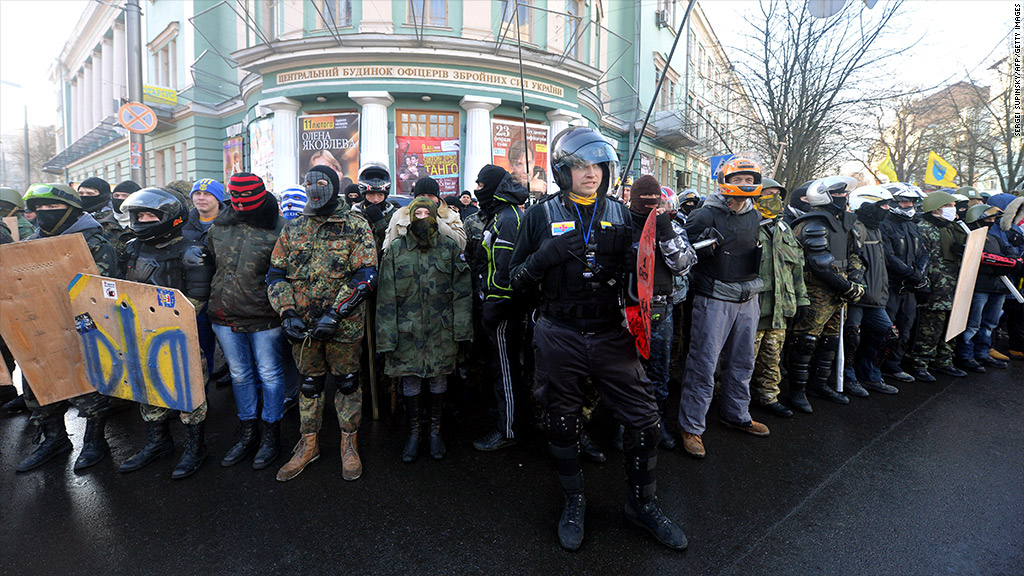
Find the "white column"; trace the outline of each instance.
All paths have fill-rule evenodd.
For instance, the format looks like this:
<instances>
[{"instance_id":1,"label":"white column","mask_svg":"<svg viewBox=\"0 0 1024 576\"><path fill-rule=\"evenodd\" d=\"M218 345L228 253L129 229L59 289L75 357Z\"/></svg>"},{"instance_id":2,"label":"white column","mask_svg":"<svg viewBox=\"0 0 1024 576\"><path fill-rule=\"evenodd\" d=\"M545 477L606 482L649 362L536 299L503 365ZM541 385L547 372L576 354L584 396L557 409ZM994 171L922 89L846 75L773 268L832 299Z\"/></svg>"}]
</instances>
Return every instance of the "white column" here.
<instances>
[{"instance_id":1,"label":"white column","mask_svg":"<svg viewBox=\"0 0 1024 576\"><path fill-rule=\"evenodd\" d=\"M278 189L283 189L298 182L299 177L298 156L299 152L297 134L298 129L297 118L297 113L302 103L298 101L283 96L259 101L259 105L274 111L273 124L274 175L273 188Z\"/></svg>"},{"instance_id":2,"label":"white column","mask_svg":"<svg viewBox=\"0 0 1024 576\"><path fill-rule=\"evenodd\" d=\"M113 98L119 102L122 97L126 97L126 83L127 61L125 31L124 26L119 23L114 25L113 34Z\"/></svg>"},{"instance_id":3,"label":"white column","mask_svg":"<svg viewBox=\"0 0 1024 576\"><path fill-rule=\"evenodd\" d=\"M65 112L68 125L68 140L73 143L77 139L78 133L77 113L78 101L78 85L76 77L69 80L69 96L67 106Z\"/></svg>"},{"instance_id":4,"label":"white column","mask_svg":"<svg viewBox=\"0 0 1024 576\"><path fill-rule=\"evenodd\" d=\"M361 106L360 125L360 167L369 162L380 162L391 169L392 165L389 160L387 121L388 115L388 107L394 103L394 99L387 91L357 91L348 93L350 98Z\"/></svg>"},{"instance_id":5,"label":"white column","mask_svg":"<svg viewBox=\"0 0 1024 576\"><path fill-rule=\"evenodd\" d=\"M92 62L87 62L84 67L84 73L82 85L84 95L84 99L82 112L83 116L83 134L88 133L95 125L93 118L93 111L95 103L94 93L94 68Z\"/></svg>"},{"instance_id":6,"label":"white column","mask_svg":"<svg viewBox=\"0 0 1024 576\"><path fill-rule=\"evenodd\" d=\"M102 61L101 76L101 104L100 108L102 118L106 118L113 115L115 111L113 105L113 69L114 65L113 54L113 44L111 40L104 38L102 42L101 55Z\"/></svg>"},{"instance_id":7,"label":"white column","mask_svg":"<svg viewBox=\"0 0 1024 576\"><path fill-rule=\"evenodd\" d=\"M93 51L93 106L91 112L92 124L96 125L103 119L103 71L104 65L101 51Z\"/></svg>"},{"instance_id":8,"label":"white column","mask_svg":"<svg viewBox=\"0 0 1024 576\"><path fill-rule=\"evenodd\" d=\"M77 75L77 87L76 104L73 113L73 118L77 129L75 140L79 139L84 135L86 122L85 103L85 94L86 92L84 80L85 80L84 66Z\"/></svg>"},{"instance_id":9,"label":"white column","mask_svg":"<svg viewBox=\"0 0 1024 576\"><path fill-rule=\"evenodd\" d=\"M580 114L562 109L557 109L545 113L549 122L548 157L550 159L553 149L552 143L555 137L562 131L569 127L569 123L580 118ZM547 172L549 176L548 189L550 191L557 190L557 186L554 181L552 171L548 167Z\"/></svg>"},{"instance_id":10,"label":"white column","mask_svg":"<svg viewBox=\"0 0 1024 576\"><path fill-rule=\"evenodd\" d=\"M497 98L477 96L464 96L460 102L461 107L467 111L466 128L466 145L463 151L464 159L464 168L462 174L462 190L474 190L476 178L482 168L492 162L492 146L490 112L502 102Z\"/></svg>"}]
</instances>

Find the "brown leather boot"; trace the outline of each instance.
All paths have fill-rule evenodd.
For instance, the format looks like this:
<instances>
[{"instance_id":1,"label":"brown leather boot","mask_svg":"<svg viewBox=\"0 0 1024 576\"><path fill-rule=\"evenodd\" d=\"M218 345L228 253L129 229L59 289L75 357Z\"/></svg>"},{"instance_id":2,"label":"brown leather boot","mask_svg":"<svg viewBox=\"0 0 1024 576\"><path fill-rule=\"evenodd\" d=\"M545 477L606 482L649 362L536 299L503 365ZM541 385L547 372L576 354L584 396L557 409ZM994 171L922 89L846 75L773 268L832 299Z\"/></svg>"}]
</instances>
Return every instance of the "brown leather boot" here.
<instances>
[{"instance_id":1,"label":"brown leather boot","mask_svg":"<svg viewBox=\"0 0 1024 576\"><path fill-rule=\"evenodd\" d=\"M277 480L283 482L290 480L294 478L301 473L308 464L319 458L318 433L309 433L302 436L295 447L291 458L278 472L276 476Z\"/></svg>"},{"instance_id":2,"label":"brown leather boot","mask_svg":"<svg viewBox=\"0 0 1024 576\"><path fill-rule=\"evenodd\" d=\"M356 480L361 476L362 470L362 465L358 453L357 436L357 432L349 433L342 431L341 436L341 453L343 468L343 479L350 481Z\"/></svg>"}]
</instances>

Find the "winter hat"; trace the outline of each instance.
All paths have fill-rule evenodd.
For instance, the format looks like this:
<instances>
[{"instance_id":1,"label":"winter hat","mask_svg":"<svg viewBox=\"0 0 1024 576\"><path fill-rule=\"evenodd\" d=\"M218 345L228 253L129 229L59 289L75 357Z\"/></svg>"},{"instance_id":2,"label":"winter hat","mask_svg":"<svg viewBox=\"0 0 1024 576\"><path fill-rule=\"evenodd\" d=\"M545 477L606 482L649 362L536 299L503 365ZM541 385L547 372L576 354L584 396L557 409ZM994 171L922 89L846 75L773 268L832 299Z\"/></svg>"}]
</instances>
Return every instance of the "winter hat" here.
<instances>
[{"instance_id":1,"label":"winter hat","mask_svg":"<svg viewBox=\"0 0 1024 576\"><path fill-rule=\"evenodd\" d=\"M215 197L220 203L224 203L224 189L222 184L215 180L208 178L204 178L195 182L191 189L190 196L197 191L203 191L208 193Z\"/></svg>"},{"instance_id":2,"label":"winter hat","mask_svg":"<svg viewBox=\"0 0 1024 576\"><path fill-rule=\"evenodd\" d=\"M250 173L241 172L231 175L228 184L228 191L231 197L231 204L235 211L244 213L258 208L265 202L267 193L264 182L260 177Z\"/></svg>"},{"instance_id":3,"label":"winter hat","mask_svg":"<svg viewBox=\"0 0 1024 576\"><path fill-rule=\"evenodd\" d=\"M350 206L363 200L363 196L359 186L356 184L348 184L344 189L344 194L346 201Z\"/></svg>"},{"instance_id":4,"label":"winter hat","mask_svg":"<svg viewBox=\"0 0 1024 576\"><path fill-rule=\"evenodd\" d=\"M283 217L288 221L300 216L307 202L306 190L301 186L296 185L288 188L283 191L281 195L281 212Z\"/></svg>"},{"instance_id":5,"label":"winter hat","mask_svg":"<svg viewBox=\"0 0 1024 576\"><path fill-rule=\"evenodd\" d=\"M661 200L661 188L657 180L652 175L643 175L633 183L630 195L630 210L639 214L646 214L659 205Z\"/></svg>"},{"instance_id":6,"label":"winter hat","mask_svg":"<svg viewBox=\"0 0 1024 576\"><path fill-rule=\"evenodd\" d=\"M423 177L416 181L413 188L413 196L430 195L440 198L440 193L439 186L433 178L427 177Z\"/></svg>"},{"instance_id":7,"label":"winter hat","mask_svg":"<svg viewBox=\"0 0 1024 576\"><path fill-rule=\"evenodd\" d=\"M504 179L510 175L504 168L491 164L487 164L481 169L475 181L483 186L475 192L479 203L480 207L487 211L491 210L495 204L494 195Z\"/></svg>"},{"instance_id":8,"label":"winter hat","mask_svg":"<svg viewBox=\"0 0 1024 576\"><path fill-rule=\"evenodd\" d=\"M103 179L96 177L90 177L79 184L77 188L88 188L97 190L99 194L95 196L82 196L82 203L85 211L91 213L101 210L109 204L112 197L111 189L108 183Z\"/></svg>"},{"instance_id":9,"label":"winter hat","mask_svg":"<svg viewBox=\"0 0 1024 576\"><path fill-rule=\"evenodd\" d=\"M466 190L464 190L460 195L460 200L462 196L463 197L469 197L472 201L472 195L470 191Z\"/></svg>"},{"instance_id":10,"label":"winter hat","mask_svg":"<svg viewBox=\"0 0 1024 576\"><path fill-rule=\"evenodd\" d=\"M438 206L430 199L423 197L418 197L408 204L410 223L408 229L409 234L415 243L417 248L421 250L429 250L433 243L433 237L436 236L438 228L437 222ZM425 218L417 218L415 214L418 208L426 208L430 214Z\"/></svg>"}]
</instances>

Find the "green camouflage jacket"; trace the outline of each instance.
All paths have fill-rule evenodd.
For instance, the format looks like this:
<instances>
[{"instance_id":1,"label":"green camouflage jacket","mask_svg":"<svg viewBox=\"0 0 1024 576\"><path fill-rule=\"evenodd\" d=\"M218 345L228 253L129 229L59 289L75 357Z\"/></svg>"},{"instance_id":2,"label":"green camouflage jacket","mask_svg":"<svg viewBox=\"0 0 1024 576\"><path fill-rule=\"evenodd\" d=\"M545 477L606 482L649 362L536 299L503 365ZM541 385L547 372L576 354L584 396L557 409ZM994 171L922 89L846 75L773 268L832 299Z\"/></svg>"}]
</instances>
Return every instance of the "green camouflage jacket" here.
<instances>
[{"instance_id":1,"label":"green camouflage jacket","mask_svg":"<svg viewBox=\"0 0 1024 576\"><path fill-rule=\"evenodd\" d=\"M759 274L765 285L759 295L760 315L757 330L780 329L787 329L787 319L794 316L798 306L810 305L804 280L804 256L803 249L788 225L779 218L774 225L761 226L759 233L759 239L763 247Z\"/></svg>"},{"instance_id":2,"label":"green camouflage jacket","mask_svg":"<svg viewBox=\"0 0 1024 576\"><path fill-rule=\"evenodd\" d=\"M279 315L285 310L294 309L310 327L329 309L337 308L352 292L349 282L356 271L365 268L377 268L377 258L375 241L365 218L351 211L346 203L340 202L337 210L329 216L308 215L289 221L279 236L271 256L271 272L284 278L267 286L270 303ZM341 342L355 342L363 337L363 313L362 307L341 322L334 339Z\"/></svg>"},{"instance_id":3,"label":"green camouflage jacket","mask_svg":"<svg viewBox=\"0 0 1024 576\"><path fill-rule=\"evenodd\" d=\"M376 324L377 352L387 352L385 370L389 376L410 376L431 377L449 374L454 370L459 342L472 340L472 304L469 266L455 241L441 234L435 234L435 247L428 251L415 250L414 242L408 234L393 241L385 251L380 268Z\"/></svg>"},{"instance_id":4,"label":"green camouflage jacket","mask_svg":"<svg viewBox=\"0 0 1024 576\"><path fill-rule=\"evenodd\" d=\"M931 294L924 307L933 310L951 310L958 277L963 245L966 239L955 223L946 221L926 213L919 224L919 230L924 244L929 248L929 267L928 272ZM959 246L960 250L954 251L954 246Z\"/></svg>"}]
</instances>

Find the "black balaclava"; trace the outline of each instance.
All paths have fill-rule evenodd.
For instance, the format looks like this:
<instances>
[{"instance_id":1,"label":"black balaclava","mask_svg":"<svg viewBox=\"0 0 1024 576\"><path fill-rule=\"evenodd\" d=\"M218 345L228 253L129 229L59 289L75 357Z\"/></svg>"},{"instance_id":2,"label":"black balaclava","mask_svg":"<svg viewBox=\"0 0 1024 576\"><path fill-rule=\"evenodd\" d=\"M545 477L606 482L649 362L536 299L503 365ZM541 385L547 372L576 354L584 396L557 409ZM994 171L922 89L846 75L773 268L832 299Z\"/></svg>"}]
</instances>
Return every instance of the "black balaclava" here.
<instances>
[{"instance_id":1,"label":"black balaclava","mask_svg":"<svg viewBox=\"0 0 1024 576\"><path fill-rule=\"evenodd\" d=\"M60 235L76 222L83 213L83 210L63 203L67 207L63 210L35 210L35 223L38 227L43 237L50 237Z\"/></svg>"},{"instance_id":2,"label":"black balaclava","mask_svg":"<svg viewBox=\"0 0 1024 576\"><path fill-rule=\"evenodd\" d=\"M79 189L84 187L97 190L99 194L95 196L88 196L82 195L81 199L84 211L90 213L95 213L105 208L111 202L112 194L110 186L105 180L95 177L90 177L83 181L79 185Z\"/></svg>"},{"instance_id":3,"label":"black balaclava","mask_svg":"<svg viewBox=\"0 0 1024 576\"><path fill-rule=\"evenodd\" d=\"M344 193L347 204L351 206L364 200L364 198L357 184L349 184L344 189Z\"/></svg>"},{"instance_id":4,"label":"black balaclava","mask_svg":"<svg viewBox=\"0 0 1024 576\"><path fill-rule=\"evenodd\" d=\"M337 208L339 202L338 198L340 189L339 178L336 172L330 167L319 165L309 170L304 177L304 184L308 201L302 213L309 215L328 215L333 213ZM327 179L329 184L325 186L316 185L318 179Z\"/></svg>"},{"instance_id":5,"label":"black balaclava","mask_svg":"<svg viewBox=\"0 0 1024 576\"><path fill-rule=\"evenodd\" d=\"M856 212L859 220L867 227L871 229L877 229L889 214L889 210L880 207L878 202L866 204L860 207Z\"/></svg>"},{"instance_id":6,"label":"black balaclava","mask_svg":"<svg viewBox=\"0 0 1024 576\"><path fill-rule=\"evenodd\" d=\"M476 196L478 200L479 206L485 213L491 213L495 207L497 202L494 198L495 193L505 178L510 176L508 172L502 167L491 164L486 164L480 171L476 181L484 185L480 189L476 191Z\"/></svg>"},{"instance_id":7,"label":"black balaclava","mask_svg":"<svg viewBox=\"0 0 1024 576\"><path fill-rule=\"evenodd\" d=\"M656 209L660 205L661 199L661 189L659 183L653 176L647 175L643 175L635 181L631 188L629 204L630 211L640 215L648 215L652 209Z\"/></svg>"},{"instance_id":8,"label":"black balaclava","mask_svg":"<svg viewBox=\"0 0 1024 576\"><path fill-rule=\"evenodd\" d=\"M133 193L141 189L139 185L130 180L126 180L116 185L111 193L125 192L129 194ZM115 212L121 214L120 207L125 199L116 199L112 198L113 207Z\"/></svg>"},{"instance_id":9,"label":"black balaclava","mask_svg":"<svg viewBox=\"0 0 1024 576\"><path fill-rule=\"evenodd\" d=\"M433 237L436 236L438 230L437 217L437 205L430 199L423 197L418 197L408 204L409 209L410 223L408 230L413 239L415 240L417 249L425 251L429 250L433 244ZM426 207L430 213L428 217L417 219L415 215L416 210L421 207Z\"/></svg>"}]
</instances>

